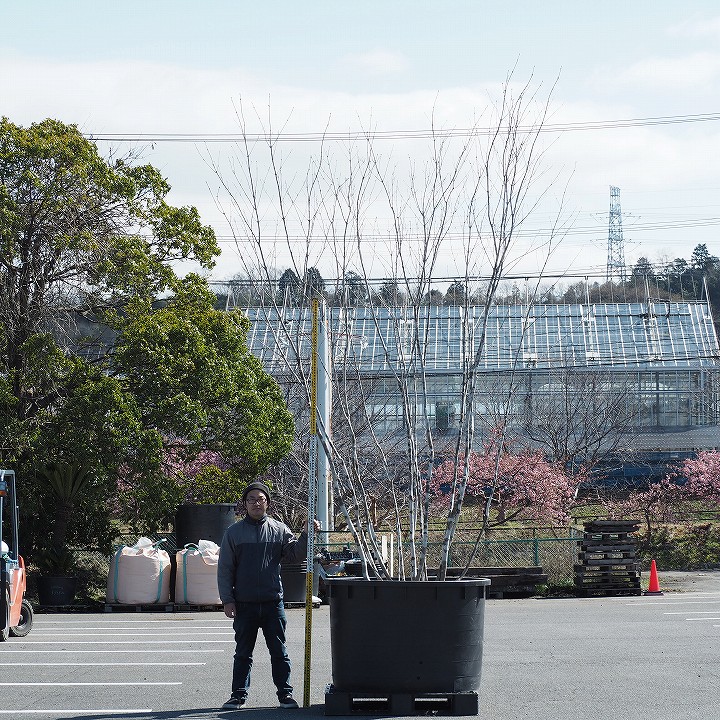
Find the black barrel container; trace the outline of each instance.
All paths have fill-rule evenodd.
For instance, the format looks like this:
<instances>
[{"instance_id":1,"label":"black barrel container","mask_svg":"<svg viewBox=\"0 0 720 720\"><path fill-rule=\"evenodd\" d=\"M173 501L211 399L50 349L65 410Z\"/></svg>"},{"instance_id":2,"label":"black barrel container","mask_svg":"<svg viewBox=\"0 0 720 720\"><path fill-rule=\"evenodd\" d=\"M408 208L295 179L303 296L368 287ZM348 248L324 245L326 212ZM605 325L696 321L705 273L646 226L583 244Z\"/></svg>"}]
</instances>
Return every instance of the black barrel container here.
<instances>
[{"instance_id":1,"label":"black barrel container","mask_svg":"<svg viewBox=\"0 0 720 720\"><path fill-rule=\"evenodd\" d=\"M422 693L456 693L477 691L480 684L483 645L485 589L491 582L487 578L441 581L366 580L361 578L329 578L332 669L333 687L342 692Z\"/></svg>"},{"instance_id":2,"label":"black barrel container","mask_svg":"<svg viewBox=\"0 0 720 720\"><path fill-rule=\"evenodd\" d=\"M280 567L281 573L281 580L283 587L283 599L285 603L305 603L307 590L307 561L299 563L282 563ZM318 596L319 580L319 575L316 568L314 568L313 579L313 595Z\"/></svg>"},{"instance_id":3,"label":"black barrel container","mask_svg":"<svg viewBox=\"0 0 720 720\"><path fill-rule=\"evenodd\" d=\"M225 530L235 522L235 504L227 503L220 504L187 504L179 506L175 518L176 546L178 550L182 550L187 543L197 544L200 539L208 540L220 545Z\"/></svg>"},{"instance_id":4,"label":"black barrel container","mask_svg":"<svg viewBox=\"0 0 720 720\"><path fill-rule=\"evenodd\" d=\"M39 576L37 580L38 597L39 605L44 606L67 606L73 604L75 597L77 582L76 577L52 576Z\"/></svg>"}]
</instances>

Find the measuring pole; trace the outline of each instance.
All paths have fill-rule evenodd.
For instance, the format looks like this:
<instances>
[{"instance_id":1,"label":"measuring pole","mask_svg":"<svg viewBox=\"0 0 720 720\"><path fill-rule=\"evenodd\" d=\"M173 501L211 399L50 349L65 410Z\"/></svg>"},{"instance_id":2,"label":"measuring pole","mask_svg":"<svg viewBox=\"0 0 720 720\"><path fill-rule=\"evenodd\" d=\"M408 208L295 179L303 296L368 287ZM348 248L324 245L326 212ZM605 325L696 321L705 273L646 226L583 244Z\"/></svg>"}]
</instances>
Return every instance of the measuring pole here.
<instances>
[{"instance_id":1,"label":"measuring pole","mask_svg":"<svg viewBox=\"0 0 720 720\"><path fill-rule=\"evenodd\" d=\"M318 446L317 423L316 415L317 411L318 339L318 310L319 304L317 299L312 299L311 375L310 416L310 427L308 489L307 568L306 581L305 616L305 649L303 707L310 707L310 675L312 632L314 545L315 536L314 523L316 508L317 466Z\"/></svg>"},{"instance_id":2,"label":"measuring pole","mask_svg":"<svg viewBox=\"0 0 720 720\"><path fill-rule=\"evenodd\" d=\"M328 533L332 529L332 487L330 482L329 461L327 449L329 443L323 442L331 436L331 416L332 394L330 369L331 365L326 318L326 310L324 301L319 300L319 309L317 347L317 396L316 400L318 428L317 475L317 483L316 516L321 526L322 536L327 544L329 537Z\"/></svg>"}]
</instances>

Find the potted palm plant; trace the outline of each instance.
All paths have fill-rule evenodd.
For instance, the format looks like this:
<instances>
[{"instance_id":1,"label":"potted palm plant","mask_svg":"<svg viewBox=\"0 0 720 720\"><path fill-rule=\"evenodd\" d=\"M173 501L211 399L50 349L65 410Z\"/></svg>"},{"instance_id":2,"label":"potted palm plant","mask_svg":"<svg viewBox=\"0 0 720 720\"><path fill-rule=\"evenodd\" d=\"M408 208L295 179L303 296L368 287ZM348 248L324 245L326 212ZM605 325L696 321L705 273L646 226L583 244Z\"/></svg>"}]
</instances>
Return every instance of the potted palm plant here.
<instances>
[{"instance_id":1,"label":"potted palm plant","mask_svg":"<svg viewBox=\"0 0 720 720\"><path fill-rule=\"evenodd\" d=\"M65 548L46 547L33 554L32 563L38 574L37 581L38 601L41 606L65 606L72 605L74 601L77 587L77 564L73 553Z\"/></svg>"},{"instance_id":2,"label":"potted palm plant","mask_svg":"<svg viewBox=\"0 0 720 720\"><path fill-rule=\"evenodd\" d=\"M91 468L82 463L53 462L45 465L38 471L37 477L41 485L45 486L52 498L55 515L51 518L49 530L42 545L35 550L32 557L32 565L38 571L37 584L40 605L51 606L60 606L71 605L74 601L77 583L77 565L75 554L67 545L67 531L75 503L85 491L95 476Z\"/></svg>"}]
</instances>

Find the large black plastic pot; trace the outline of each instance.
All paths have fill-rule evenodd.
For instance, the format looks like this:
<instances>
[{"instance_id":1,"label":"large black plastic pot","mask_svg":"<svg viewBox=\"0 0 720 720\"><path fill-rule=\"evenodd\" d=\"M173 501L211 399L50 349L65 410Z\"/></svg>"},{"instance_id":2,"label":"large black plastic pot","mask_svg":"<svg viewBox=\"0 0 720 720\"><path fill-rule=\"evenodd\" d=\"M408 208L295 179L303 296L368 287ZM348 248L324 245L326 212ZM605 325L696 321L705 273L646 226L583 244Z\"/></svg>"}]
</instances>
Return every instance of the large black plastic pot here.
<instances>
[{"instance_id":1,"label":"large black plastic pot","mask_svg":"<svg viewBox=\"0 0 720 720\"><path fill-rule=\"evenodd\" d=\"M37 581L38 601L40 606L67 606L73 604L75 597L77 581L75 577L55 576L38 576Z\"/></svg>"},{"instance_id":2,"label":"large black plastic pot","mask_svg":"<svg viewBox=\"0 0 720 720\"><path fill-rule=\"evenodd\" d=\"M459 693L476 691L480 684L483 646L485 589L491 582L487 578L441 581L366 580L361 578L332 578L327 580L329 587L333 686L337 691L363 693Z\"/></svg>"},{"instance_id":3,"label":"large black plastic pot","mask_svg":"<svg viewBox=\"0 0 720 720\"><path fill-rule=\"evenodd\" d=\"M211 541L220 544L225 530L235 522L235 505L230 503L222 503L218 504L186 504L179 506L176 512L175 519L176 547L179 551L188 543L196 544L202 539Z\"/></svg>"},{"instance_id":4,"label":"large black plastic pot","mask_svg":"<svg viewBox=\"0 0 720 720\"><path fill-rule=\"evenodd\" d=\"M283 599L285 603L305 603L307 588L307 561L299 563L283 563L280 567L281 580L283 587ZM313 588L312 592L314 596L318 596L319 582L319 574L314 570L313 575Z\"/></svg>"}]
</instances>

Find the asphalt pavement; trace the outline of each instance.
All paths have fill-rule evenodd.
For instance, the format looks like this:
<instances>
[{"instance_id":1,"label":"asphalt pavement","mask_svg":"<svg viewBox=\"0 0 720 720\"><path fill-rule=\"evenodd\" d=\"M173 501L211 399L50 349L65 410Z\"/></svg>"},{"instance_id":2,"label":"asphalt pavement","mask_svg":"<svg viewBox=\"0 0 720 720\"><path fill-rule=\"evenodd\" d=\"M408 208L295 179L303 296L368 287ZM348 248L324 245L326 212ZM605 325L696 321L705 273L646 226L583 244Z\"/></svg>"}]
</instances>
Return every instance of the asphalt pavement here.
<instances>
[{"instance_id":1,"label":"asphalt pavement","mask_svg":"<svg viewBox=\"0 0 720 720\"><path fill-rule=\"evenodd\" d=\"M720 571L702 573L660 574L661 596L496 600L486 601L484 657L480 694L480 716L497 720L577 720L584 717L607 720L707 720L720 715ZM218 710L228 695L234 645L231 624L220 611L188 612L37 613L31 634L0 645L0 717L65 720L215 720L243 716L256 720L294 715L307 719L324 717L324 690L332 678L328 606L312 610L309 707L293 710L278 709L270 677L269 659L261 638L257 643L249 703L241 712ZM296 698L303 704L306 620L304 608L288 609L288 640Z\"/></svg>"}]
</instances>

